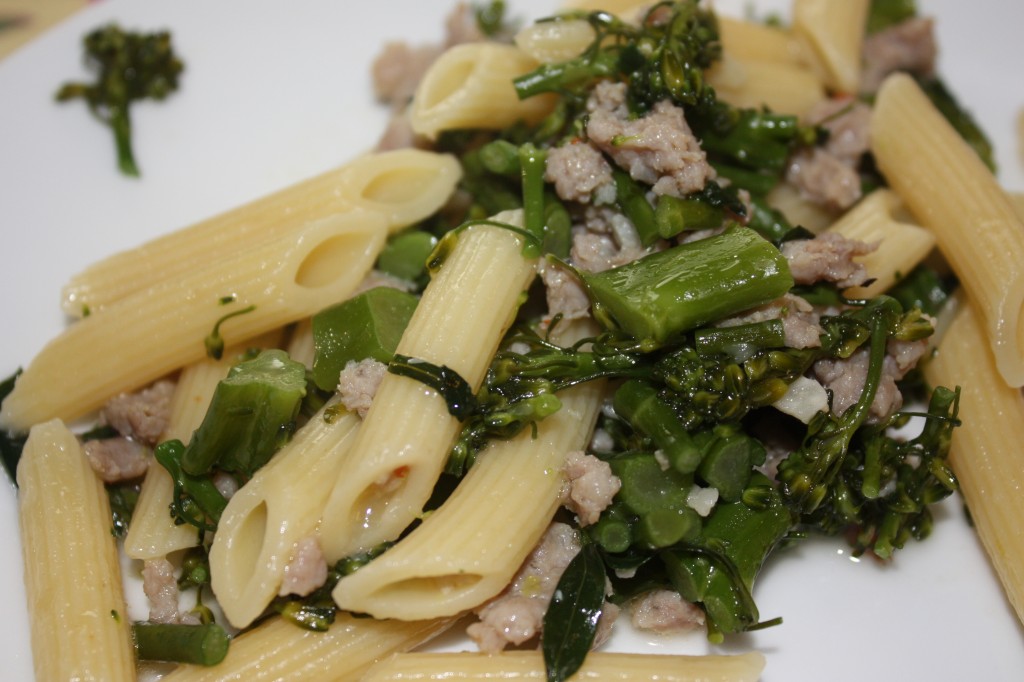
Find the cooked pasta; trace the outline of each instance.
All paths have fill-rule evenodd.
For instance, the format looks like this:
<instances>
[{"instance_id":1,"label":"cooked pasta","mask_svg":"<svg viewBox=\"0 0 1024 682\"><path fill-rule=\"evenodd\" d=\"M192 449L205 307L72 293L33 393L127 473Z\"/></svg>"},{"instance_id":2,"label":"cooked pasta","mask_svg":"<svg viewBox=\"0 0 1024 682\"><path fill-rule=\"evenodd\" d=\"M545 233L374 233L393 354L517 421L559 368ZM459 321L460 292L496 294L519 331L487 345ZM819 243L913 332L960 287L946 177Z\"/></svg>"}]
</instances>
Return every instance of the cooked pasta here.
<instances>
[{"instance_id":1,"label":"cooked pasta","mask_svg":"<svg viewBox=\"0 0 1024 682\"><path fill-rule=\"evenodd\" d=\"M960 385L961 393L959 416L962 422L953 435L951 463L958 479L975 527L1017 617L1024 623L1024 530L1018 522L1024 512L1024 497L1019 493L1024 486L1024 458L1019 445L1024 441L1024 398L1019 390L1006 385L987 346L988 340L974 301L964 303L945 334L933 360L924 367L928 381L940 385Z\"/></svg>"},{"instance_id":2,"label":"cooked pasta","mask_svg":"<svg viewBox=\"0 0 1024 682\"><path fill-rule=\"evenodd\" d=\"M339 469L337 481L324 511L320 537L324 551L330 562L396 538L421 512L442 469L448 451L460 427L441 395L408 377L389 373L383 380L349 454ZM522 238L505 228L478 224L457 236L457 241L426 289L395 353L455 370L471 387L478 387L502 336L516 315L521 293L527 289L536 272L536 259L524 258ZM496 215L494 221L515 225L523 220L519 211ZM492 276L503 287L478 287L474 284ZM396 424L393 416L399 414L405 417Z\"/></svg>"},{"instance_id":3,"label":"cooked pasta","mask_svg":"<svg viewBox=\"0 0 1024 682\"><path fill-rule=\"evenodd\" d=\"M19 510L25 570L25 584L32 620L32 643L36 680L108 680L115 682L135 680L134 649L123 591L116 542L110 533L111 515L107 496L101 481L96 477L75 435L57 419L33 426L18 466Z\"/></svg>"},{"instance_id":4,"label":"cooked pasta","mask_svg":"<svg viewBox=\"0 0 1024 682\"><path fill-rule=\"evenodd\" d=\"M310 315L350 294L370 269L386 238L386 223L378 213L365 211L350 211L309 224L300 238L286 237L240 252L234 260L208 266L179 279L162 282L123 299L67 328L41 351L20 377L0 410L0 426L17 430L56 417L70 420L81 417L119 393L134 390L170 372L202 358L207 352L203 341L226 315L239 312L222 326L223 336L236 343ZM89 357L91 362L79 362L81 356Z\"/></svg>"},{"instance_id":5,"label":"cooked pasta","mask_svg":"<svg viewBox=\"0 0 1024 682\"><path fill-rule=\"evenodd\" d=\"M1003 379L1015 388L1024 385L1024 242L1024 225L990 171L931 103L910 76L895 73L883 83L877 98L872 121L872 149L881 172L918 220L934 232L939 248L976 303Z\"/></svg>"},{"instance_id":6,"label":"cooked pasta","mask_svg":"<svg viewBox=\"0 0 1024 682\"><path fill-rule=\"evenodd\" d=\"M593 680L597 682L616 680L655 680L669 682L756 682L765 666L763 655L756 653L710 656L689 656L595 653L588 657L585 664L571 680ZM545 680L545 672L541 655L537 652L522 651L494 655L480 654L437 654L417 653L396 655L371 668L363 679L367 682L408 682L437 679L466 680Z\"/></svg>"}]
</instances>

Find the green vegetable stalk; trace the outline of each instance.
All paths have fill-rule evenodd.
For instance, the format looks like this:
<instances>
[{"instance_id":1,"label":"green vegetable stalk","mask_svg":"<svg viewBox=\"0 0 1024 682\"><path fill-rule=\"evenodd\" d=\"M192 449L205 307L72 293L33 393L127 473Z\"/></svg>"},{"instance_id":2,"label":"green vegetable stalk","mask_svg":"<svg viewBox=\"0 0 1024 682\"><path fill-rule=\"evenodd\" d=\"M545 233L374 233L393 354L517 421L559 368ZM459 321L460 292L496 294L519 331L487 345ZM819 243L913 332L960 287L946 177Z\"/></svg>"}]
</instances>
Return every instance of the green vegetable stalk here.
<instances>
[{"instance_id":1,"label":"green vegetable stalk","mask_svg":"<svg viewBox=\"0 0 1024 682\"><path fill-rule=\"evenodd\" d=\"M290 438L302 399L306 393L306 370L302 364L290 359L283 350L265 350L254 359L242 362L231 369L227 377L218 384L203 422L194 434L181 460L181 468L187 475L200 476L208 473L215 467L249 477L259 468Z\"/></svg>"},{"instance_id":2,"label":"green vegetable stalk","mask_svg":"<svg viewBox=\"0 0 1024 682\"><path fill-rule=\"evenodd\" d=\"M138 622L133 624L132 630L139 660L164 661L210 666L216 665L222 661L227 654L231 638L223 627L215 623L198 625L164 624Z\"/></svg>"},{"instance_id":3,"label":"green vegetable stalk","mask_svg":"<svg viewBox=\"0 0 1024 682\"><path fill-rule=\"evenodd\" d=\"M716 236L684 244L646 256L626 265L598 273L579 273L594 304L595 317L617 327L635 339L661 345L679 337L682 333L710 322L771 301L786 293L794 284L785 259L778 249L751 230L736 227Z\"/></svg>"},{"instance_id":4,"label":"green vegetable stalk","mask_svg":"<svg viewBox=\"0 0 1024 682\"><path fill-rule=\"evenodd\" d=\"M139 170L132 150L130 108L132 102L147 98L161 100L177 89L183 64L173 51L170 34L166 32L144 34L124 31L114 23L92 31L83 39L88 64L98 71L98 80L93 84L70 82L62 86L56 94L56 99L61 102L82 98L96 117L110 127L114 133L119 167L123 175L138 176Z\"/></svg>"}]
</instances>

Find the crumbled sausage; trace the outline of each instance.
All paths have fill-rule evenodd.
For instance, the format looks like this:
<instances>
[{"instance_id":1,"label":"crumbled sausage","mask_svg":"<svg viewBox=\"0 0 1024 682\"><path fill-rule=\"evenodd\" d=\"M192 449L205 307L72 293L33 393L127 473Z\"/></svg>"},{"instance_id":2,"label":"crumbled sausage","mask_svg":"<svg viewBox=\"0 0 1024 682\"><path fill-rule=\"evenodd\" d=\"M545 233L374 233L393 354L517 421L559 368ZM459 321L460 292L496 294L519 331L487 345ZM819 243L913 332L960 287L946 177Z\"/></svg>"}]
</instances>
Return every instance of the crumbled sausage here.
<instances>
[{"instance_id":1,"label":"crumbled sausage","mask_svg":"<svg viewBox=\"0 0 1024 682\"><path fill-rule=\"evenodd\" d=\"M494 653L503 650L507 644L519 645L531 639L540 633L544 615L561 575L581 547L577 532L566 524L553 523L507 588L495 598L477 610L480 621L469 626L466 631L483 652Z\"/></svg>"},{"instance_id":2,"label":"crumbled sausage","mask_svg":"<svg viewBox=\"0 0 1024 682\"><path fill-rule=\"evenodd\" d=\"M885 77L896 71L907 71L926 78L934 75L937 50L932 19L927 17L914 17L865 37L862 49L863 67L861 78L861 91L865 93L873 93L877 91Z\"/></svg>"},{"instance_id":3,"label":"crumbled sausage","mask_svg":"<svg viewBox=\"0 0 1024 682\"><path fill-rule=\"evenodd\" d=\"M291 594L306 596L325 584L328 574L327 562L316 537L307 537L298 541L295 546L291 557L284 569L282 584L279 590L279 596L285 596Z\"/></svg>"},{"instance_id":4,"label":"crumbled sausage","mask_svg":"<svg viewBox=\"0 0 1024 682\"><path fill-rule=\"evenodd\" d=\"M786 345L792 348L806 348L819 347L822 330L819 324L819 314L809 302L798 296L788 293L778 299L730 318L718 322L715 326L726 327L757 323L773 319L782 319Z\"/></svg>"},{"instance_id":5,"label":"crumbled sausage","mask_svg":"<svg viewBox=\"0 0 1024 682\"><path fill-rule=\"evenodd\" d=\"M592 455L587 454L582 451L573 451L567 456L564 470L568 483L564 505L575 514L581 526L587 526L596 522L601 514L610 504L621 487L621 480L613 474L610 465L606 462Z\"/></svg>"},{"instance_id":6,"label":"crumbled sausage","mask_svg":"<svg viewBox=\"0 0 1024 682\"><path fill-rule=\"evenodd\" d=\"M785 175L786 181L796 187L804 199L832 210L842 210L851 206L861 198L862 193L860 176L855 168L834 155L819 147L808 149L802 149L791 156Z\"/></svg>"},{"instance_id":7,"label":"crumbled sausage","mask_svg":"<svg viewBox=\"0 0 1024 682\"><path fill-rule=\"evenodd\" d=\"M631 119L624 115L617 95L610 98L594 94L587 107L591 111L586 130L587 135L593 144L606 153L635 179L651 185L655 194L680 197L703 189L707 181L715 177L715 172L708 162L698 140L687 123L682 109L666 100L659 102L643 117Z\"/></svg>"},{"instance_id":8,"label":"crumbled sausage","mask_svg":"<svg viewBox=\"0 0 1024 682\"><path fill-rule=\"evenodd\" d=\"M548 309L545 319L545 326L558 315L564 320L582 319L589 316L590 300L585 289L576 276L557 264L545 263L541 266L540 273L541 279L544 284Z\"/></svg>"},{"instance_id":9,"label":"crumbled sausage","mask_svg":"<svg viewBox=\"0 0 1024 682\"><path fill-rule=\"evenodd\" d=\"M553 184L557 195L563 200L584 203L612 203L615 199L615 188L611 166L602 154L591 145L580 141L549 149L546 159L545 180Z\"/></svg>"},{"instance_id":10,"label":"crumbled sausage","mask_svg":"<svg viewBox=\"0 0 1024 682\"><path fill-rule=\"evenodd\" d=\"M573 227L573 237L570 258L575 266L586 272L599 272L631 262L647 253L633 224L626 216L604 207L595 207L589 206L584 210L585 222Z\"/></svg>"},{"instance_id":11,"label":"crumbled sausage","mask_svg":"<svg viewBox=\"0 0 1024 682\"><path fill-rule=\"evenodd\" d=\"M867 274L863 264L853 261L854 257L862 256L872 252L877 248L877 244L867 244L861 241L848 239L838 234L826 232L819 235L813 239L793 240L783 243L781 250L788 263L796 284L811 284L822 281L831 282L842 288L863 285L867 280Z\"/></svg>"},{"instance_id":12,"label":"crumbled sausage","mask_svg":"<svg viewBox=\"0 0 1024 682\"><path fill-rule=\"evenodd\" d=\"M365 417L372 403L373 398L380 384L387 372L386 364L370 358L359 361L349 361L339 375L338 391L340 400L347 410L357 412L360 417Z\"/></svg>"},{"instance_id":13,"label":"crumbled sausage","mask_svg":"<svg viewBox=\"0 0 1024 682\"><path fill-rule=\"evenodd\" d=\"M141 477L147 470L152 458L149 448L136 441L123 437L86 441L83 446L84 453L93 469L105 483L115 483Z\"/></svg>"},{"instance_id":14,"label":"crumbled sausage","mask_svg":"<svg viewBox=\"0 0 1024 682\"><path fill-rule=\"evenodd\" d=\"M703 626L705 622L704 612L697 606L683 599L677 591L656 589L645 593L629 602L632 625L637 629L662 633L685 631Z\"/></svg>"},{"instance_id":15,"label":"crumbled sausage","mask_svg":"<svg viewBox=\"0 0 1024 682\"><path fill-rule=\"evenodd\" d=\"M887 345L880 382L869 412L869 419L873 421L884 420L902 406L902 396L896 382L914 367L927 350L927 340L910 341L890 340ZM813 368L814 374L823 385L832 392L832 410L837 414L841 414L858 401L864 389L870 362L869 349L862 347L847 359L838 360L824 359L817 361Z\"/></svg>"},{"instance_id":16,"label":"crumbled sausage","mask_svg":"<svg viewBox=\"0 0 1024 682\"><path fill-rule=\"evenodd\" d=\"M161 380L138 392L121 394L109 400L102 410L101 419L118 431L121 435L148 445L155 445L167 427L170 417L170 405L175 386L174 382L167 380Z\"/></svg>"},{"instance_id":17,"label":"crumbled sausage","mask_svg":"<svg viewBox=\"0 0 1024 682\"><path fill-rule=\"evenodd\" d=\"M165 624L198 624L199 620L195 615L187 612L183 613L179 610L179 601L180 593L175 575L174 566L165 558L158 558L144 560L142 572L144 592L150 602L149 618L150 622Z\"/></svg>"}]
</instances>

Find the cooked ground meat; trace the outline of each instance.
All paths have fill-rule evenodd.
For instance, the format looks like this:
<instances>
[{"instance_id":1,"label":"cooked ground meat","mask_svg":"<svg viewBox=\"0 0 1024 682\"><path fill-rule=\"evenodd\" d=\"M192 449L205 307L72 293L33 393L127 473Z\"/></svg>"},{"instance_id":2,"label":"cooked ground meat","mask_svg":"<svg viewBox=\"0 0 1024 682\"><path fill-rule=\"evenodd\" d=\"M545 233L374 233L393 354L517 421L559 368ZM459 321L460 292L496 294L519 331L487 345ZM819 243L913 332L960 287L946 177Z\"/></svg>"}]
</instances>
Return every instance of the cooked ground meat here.
<instances>
[{"instance_id":1,"label":"cooked ground meat","mask_svg":"<svg viewBox=\"0 0 1024 682\"><path fill-rule=\"evenodd\" d=\"M297 542L290 560L284 569L282 585L279 590L279 596L285 596L291 594L306 596L322 586L326 581L328 573L328 567L317 538L313 537L307 537Z\"/></svg>"},{"instance_id":2,"label":"cooked ground meat","mask_svg":"<svg viewBox=\"0 0 1024 682\"><path fill-rule=\"evenodd\" d=\"M540 275L545 287L548 310L545 320L545 325L559 315L565 320L582 319L589 316L590 300L585 289L576 276L560 265L549 263L543 263L540 269Z\"/></svg>"},{"instance_id":3,"label":"cooked ground meat","mask_svg":"<svg viewBox=\"0 0 1024 682\"><path fill-rule=\"evenodd\" d=\"M102 408L101 419L118 431L121 435L148 445L155 445L167 427L170 417L170 404L175 386L174 382L169 380L161 380L138 392L115 396Z\"/></svg>"},{"instance_id":4,"label":"cooked ground meat","mask_svg":"<svg viewBox=\"0 0 1024 682\"><path fill-rule=\"evenodd\" d=\"M138 478L146 472L152 459L149 448L133 440L123 437L86 441L82 448L93 469L105 483L114 483Z\"/></svg>"},{"instance_id":5,"label":"cooked ground meat","mask_svg":"<svg viewBox=\"0 0 1024 682\"><path fill-rule=\"evenodd\" d=\"M704 152L685 119L683 110L666 100L658 103L643 118L631 119L622 114L624 107L618 104L619 95L608 98L604 94L593 96L587 107L591 112L586 129L587 135L593 144L606 153L635 179L651 185L655 194L680 197L703 189L707 181L715 177L715 171L708 163Z\"/></svg>"},{"instance_id":6,"label":"cooked ground meat","mask_svg":"<svg viewBox=\"0 0 1024 682\"><path fill-rule=\"evenodd\" d=\"M663 633L685 631L703 626L705 621L704 612L697 606L685 600L676 591L656 589L643 594L629 602L632 625L638 629Z\"/></svg>"},{"instance_id":7,"label":"cooked ground meat","mask_svg":"<svg viewBox=\"0 0 1024 682\"><path fill-rule=\"evenodd\" d=\"M537 636L541 632L543 617L561 575L572 559L580 551L580 543L576 531L566 524L553 523L510 584L502 593L477 610L480 621L469 626L466 632L478 645L482 652L495 653L503 650L507 644L519 645Z\"/></svg>"},{"instance_id":8,"label":"cooked ground meat","mask_svg":"<svg viewBox=\"0 0 1024 682\"><path fill-rule=\"evenodd\" d=\"M592 455L587 454L582 451L573 451L567 456L564 470L568 483L564 506L575 514L581 526L587 526L596 522L602 511L608 507L621 487L621 481L613 473L608 463Z\"/></svg>"},{"instance_id":9,"label":"cooked ground meat","mask_svg":"<svg viewBox=\"0 0 1024 682\"><path fill-rule=\"evenodd\" d=\"M824 146L799 151L790 158L786 173L786 180L797 188L804 199L832 210L843 210L857 202L862 196L861 183L857 168L869 145L871 110L869 106L850 97L839 97L822 101L804 116L808 123L822 125L830 134Z\"/></svg>"},{"instance_id":10,"label":"cooked ground meat","mask_svg":"<svg viewBox=\"0 0 1024 682\"><path fill-rule=\"evenodd\" d=\"M868 278L864 265L853 261L854 257L865 255L874 251L878 245L848 239L838 234L825 232L809 240L794 240L783 243L781 251L787 260L796 284L811 284L822 281L832 282L841 288L863 285Z\"/></svg>"},{"instance_id":11,"label":"cooked ground meat","mask_svg":"<svg viewBox=\"0 0 1024 682\"><path fill-rule=\"evenodd\" d=\"M869 419L873 421L883 420L902 407L902 396L896 384L901 379L915 366L927 349L927 339L914 342L891 340L887 343L886 356L883 364L881 380L870 409ZM832 410L839 415L857 402L863 392L869 366L869 350L862 347L846 360L820 360L815 363L813 369L815 375L822 384L833 393Z\"/></svg>"},{"instance_id":12,"label":"cooked ground meat","mask_svg":"<svg viewBox=\"0 0 1024 682\"><path fill-rule=\"evenodd\" d=\"M365 417L372 403L373 398L380 384L387 372L387 367L384 363L371 359L365 359L357 362L349 361L341 372L339 377L338 390L341 402L348 410L357 412L360 417Z\"/></svg>"},{"instance_id":13,"label":"cooked ground meat","mask_svg":"<svg viewBox=\"0 0 1024 682\"><path fill-rule=\"evenodd\" d=\"M786 345L793 348L806 348L819 347L822 330L819 324L819 315L812 305L801 297L788 293L779 299L718 322L715 326L728 327L755 323L773 319L782 319Z\"/></svg>"},{"instance_id":14,"label":"cooked ground meat","mask_svg":"<svg viewBox=\"0 0 1024 682\"><path fill-rule=\"evenodd\" d=\"M824 147L828 153L855 167L860 161L864 153L868 151L870 142L870 126L872 111L870 106L852 97L837 97L824 100L813 108L805 117L809 123L820 125L830 133Z\"/></svg>"},{"instance_id":15,"label":"cooked ground meat","mask_svg":"<svg viewBox=\"0 0 1024 682\"><path fill-rule=\"evenodd\" d=\"M581 141L549 149L546 159L545 181L554 184L556 193L562 200L583 203L609 204L614 202L616 195L611 166L602 154L591 145Z\"/></svg>"},{"instance_id":16,"label":"cooked ground meat","mask_svg":"<svg viewBox=\"0 0 1024 682\"><path fill-rule=\"evenodd\" d=\"M182 613L179 609L179 601L180 593L176 579L174 566L166 558L144 560L142 571L143 589L150 603L149 618L150 622L165 624L198 624L199 620L195 615L188 612Z\"/></svg>"},{"instance_id":17,"label":"cooked ground meat","mask_svg":"<svg viewBox=\"0 0 1024 682\"><path fill-rule=\"evenodd\" d=\"M570 256L572 263L581 270L588 272L599 272L631 262L647 253L632 222L625 216L608 208L588 206L584 211L585 223L573 226L573 239Z\"/></svg>"},{"instance_id":18,"label":"cooked ground meat","mask_svg":"<svg viewBox=\"0 0 1024 682\"><path fill-rule=\"evenodd\" d=\"M819 147L811 149L802 149L791 156L786 172L786 181L795 186L805 200L832 210L842 210L851 206L859 200L862 194L860 177L856 169L841 159Z\"/></svg>"},{"instance_id":19,"label":"cooked ground meat","mask_svg":"<svg viewBox=\"0 0 1024 682\"><path fill-rule=\"evenodd\" d=\"M934 34L934 21L927 17L913 17L895 25L865 37L862 50L863 66L861 78L861 92L866 93L873 93L877 91L885 77L896 71L907 71L923 77L928 77L934 75L937 50Z\"/></svg>"}]
</instances>

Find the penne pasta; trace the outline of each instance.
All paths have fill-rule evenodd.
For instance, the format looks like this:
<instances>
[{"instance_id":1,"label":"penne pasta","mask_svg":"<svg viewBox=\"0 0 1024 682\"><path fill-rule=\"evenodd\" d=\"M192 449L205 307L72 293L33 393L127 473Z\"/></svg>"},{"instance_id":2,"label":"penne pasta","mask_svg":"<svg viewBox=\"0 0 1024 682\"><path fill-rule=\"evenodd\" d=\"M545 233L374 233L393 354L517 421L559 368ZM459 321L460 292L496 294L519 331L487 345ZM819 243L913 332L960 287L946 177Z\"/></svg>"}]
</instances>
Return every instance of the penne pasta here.
<instances>
[{"instance_id":1,"label":"penne pasta","mask_svg":"<svg viewBox=\"0 0 1024 682\"><path fill-rule=\"evenodd\" d=\"M825 89L818 77L807 68L797 64L783 62L763 61L757 58L743 58L731 56L725 58L708 72L708 80L722 100L736 107L757 109L765 107L782 114L802 115L826 97Z\"/></svg>"},{"instance_id":2,"label":"penne pasta","mask_svg":"<svg viewBox=\"0 0 1024 682\"><path fill-rule=\"evenodd\" d=\"M356 682L370 666L396 652L406 651L422 644L448 629L454 621L450 619L414 622L382 621L343 614L338 614L332 627L325 633L307 630L281 618L273 618L233 640L225 660L213 667L183 665L163 678L164 682L227 682L231 681L260 682Z\"/></svg>"},{"instance_id":3,"label":"penne pasta","mask_svg":"<svg viewBox=\"0 0 1024 682\"><path fill-rule=\"evenodd\" d=\"M47 345L26 368L0 410L0 427L22 431L35 423L57 417L69 420L85 415L118 393L133 390L206 355L203 341L227 314L239 312L222 326L224 336L234 344L312 314L350 294L369 271L386 238L386 223L376 212L354 211L311 223L298 241L289 236L241 253L233 260L194 273L181 280L164 282L129 297L73 325Z\"/></svg>"},{"instance_id":4,"label":"penne pasta","mask_svg":"<svg viewBox=\"0 0 1024 682\"><path fill-rule=\"evenodd\" d=\"M131 637L129 617L122 589L116 542L111 532L111 513L105 487L94 473L74 434L57 419L33 426L18 465L19 513L25 569L25 585L31 619L32 652L36 679L42 681L78 680L135 681L134 645Z\"/></svg>"},{"instance_id":5,"label":"penne pasta","mask_svg":"<svg viewBox=\"0 0 1024 682\"><path fill-rule=\"evenodd\" d=\"M445 130L468 128L497 130L521 121L535 123L550 112L554 102L548 95L519 100L511 81L537 67L539 63L517 47L493 43L467 43L450 49L434 62L422 80L413 100L411 122L414 132L432 139Z\"/></svg>"},{"instance_id":6,"label":"penne pasta","mask_svg":"<svg viewBox=\"0 0 1024 682\"><path fill-rule=\"evenodd\" d=\"M886 80L878 92L872 122L871 147L880 170L916 218L936 235L937 245L976 304L1003 379L1015 388L1024 385L1024 242L1024 225L993 175L932 104L910 76L897 73Z\"/></svg>"},{"instance_id":7,"label":"penne pasta","mask_svg":"<svg viewBox=\"0 0 1024 682\"><path fill-rule=\"evenodd\" d=\"M545 531L561 502L564 477L562 471L567 453L586 448L603 398L603 382L593 382L569 389L561 395L562 408L540 424L536 435L526 430L512 440L496 442L479 455L478 459L450 498L397 545L351 575L341 579L332 594L340 608L381 618L421 619L455 614L472 608L499 593L507 585ZM576 323L553 341L565 346L596 332L591 323Z\"/></svg>"},{"instance_id":8,"label":"penne pasta","mask_svg":"<svg viewBox=\"0 0 1024 682\"><path fill-rule=\"evenodd\" d=\"M440 394L414 379L389 373L385 376L340 472L323 514L321 543L329 562L397 537L420 513L442 469L449 450L461 426ZM517 311L521 295L535 276L536 260L524 257L522 238L508 229L480 224L463 231L427 287L396 349L397 354L452 369L476 391L501 338ZM521 225L522 215L520 211L498 214L495 221ZM479 286L479 282L502 282L499 287Z\"/></svg>"},{"instance_id":9,"label":"penne pasta","mask_svg":"<svg viewBox=\"0 0 1024 682\"><path fill-rule=\"evenodd\" d=\"M234 256L242 243L249 248L289 234L293 240L310 223L356 207L382 213L390 231L396 231L431 215L447 202L461 176L461 166L452 156L414 149L405 149L361 156L343 166L184 229L174 231L138 247L116 254L94 264L72 278L64 287L62 301L65 313L76 318L97 312L112 303L161 281L178 279Z\"/></svg>"},{"instance_id":10,"label":"penne pasta","mask_svg":"<svg viewBox=\"0 0 1024 682\"><path fill-rule=\"evenodd\" d=\"M357 415L348 412L333 400L322 409L262 468L231 498L221 517L209 555L213 590L228 621L237 628L247 627L256 619L279 592L287 565L298 542L315 536L321 513L339 472L339 467L352 444L360 421Z\"/></svg>"},{"instance_id":11,"label":"penne pasta","mask_svg":"<svg viewBox=\"0 0 1024 682\"><path fill-rule=\"evenodd\" d=\"M662 682L757 682L765 666L764 656L759 653L701 656L632 654L591 652L577 674L568 678L571 682L594 681L648 680ZM441 679L450 680L547 680L541 652L535 651L517 651L497 654L463 653L416 653L396 655L372 667L363 678L363 682L409 682Z\"/></svg>"},{"instance_id":12,"label":"penne pasta","mask_svg":"<svg viewBox=\"0 0 1024 682\"><path fill-rule=\"evenodd\" d=\"M819 72L826 86L833 90L844 93L859 93L861 68L861 52L869 6L869 0L845 0L838 2L831 0L793 0L793 34L801 43L812 64Z\"/></svg>"},{"instance_id":13,"label":"penne pasta","mask_svg":"<svg viewBox=\"0 0 1024 682\"><path fill-rule=\"evenodd\" d=\"M982 318L977 313L975 301L965 301L943 336L939 347L931 361L924 366L926 379L933 385L961 386L959 417L963 423L953 431L950 461L957 478L976 530L1018 619L1024 624L1024 530L1019 521L1024 515L1024 457L1020 448L1024 438L1024 399L1019 389L1008 387L1002 378L988 346Z\"/></svg>"}]
</instances>

